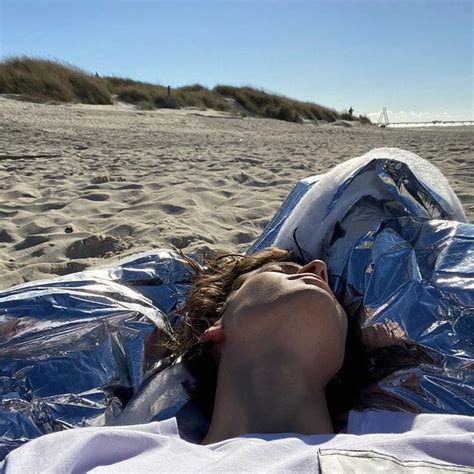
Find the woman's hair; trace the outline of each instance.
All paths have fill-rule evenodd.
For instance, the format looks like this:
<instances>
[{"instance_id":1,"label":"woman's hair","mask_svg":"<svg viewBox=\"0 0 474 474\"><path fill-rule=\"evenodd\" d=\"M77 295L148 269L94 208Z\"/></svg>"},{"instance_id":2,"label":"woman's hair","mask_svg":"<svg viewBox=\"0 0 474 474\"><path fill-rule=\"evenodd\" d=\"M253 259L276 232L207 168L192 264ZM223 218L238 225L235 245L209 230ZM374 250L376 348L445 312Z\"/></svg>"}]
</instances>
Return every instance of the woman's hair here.
<instances>
[{"instance_id":1,"label":"woman's hair","mask_svg":"<svg viewBox=\"0 0 474 474\"><path fill-rule=\"evenodd\" d=\"M235 281L240 275L250 272L268 263L284 261L296 261L292 252L275 247L268 247L259 252L251 255L220 253L205 259L202 265L182 254L183 258L189 263L195 272L191 279L191 287L186 302L181 312L183 320L180 326L176 331L172 349L175 354L185 354L200 342L200 336L222 316L223 309Z\"/></svg>"}]
</instances>

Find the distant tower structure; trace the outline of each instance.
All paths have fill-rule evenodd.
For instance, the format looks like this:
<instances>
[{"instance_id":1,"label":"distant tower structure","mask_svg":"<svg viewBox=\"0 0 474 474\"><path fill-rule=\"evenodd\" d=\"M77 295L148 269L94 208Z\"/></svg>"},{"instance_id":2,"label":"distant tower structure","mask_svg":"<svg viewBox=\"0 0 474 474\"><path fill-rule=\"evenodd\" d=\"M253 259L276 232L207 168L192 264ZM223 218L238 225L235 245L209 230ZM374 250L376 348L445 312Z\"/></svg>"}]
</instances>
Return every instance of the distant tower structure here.
<instances>
[{"instance_id":1,"label":"distant tower structure","mask_svg":"<svg viewBox=\"0 0 474 474\"><path fill-rule=\"evenodd\" d=\"M382 111L378 119L377 124L377 125L381 127L385 127L389 125L390 124L388 116L386 109L386 107L383 107Z\"/></svg>"}]
</instances>

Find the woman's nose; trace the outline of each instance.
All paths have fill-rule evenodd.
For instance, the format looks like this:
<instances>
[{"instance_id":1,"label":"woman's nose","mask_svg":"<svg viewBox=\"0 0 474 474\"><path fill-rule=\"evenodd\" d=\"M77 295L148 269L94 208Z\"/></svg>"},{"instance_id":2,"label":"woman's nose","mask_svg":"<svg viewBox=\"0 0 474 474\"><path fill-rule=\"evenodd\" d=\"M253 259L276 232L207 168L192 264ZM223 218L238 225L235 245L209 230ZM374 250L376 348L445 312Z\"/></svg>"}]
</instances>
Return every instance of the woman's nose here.
<instances>
[{"instance_id":1,"label":"woman's nose","mask_svg":"<svg viewBox=\"0 0 474 474\"><path fill-rule=\"evenodd\" d=\"M317 275L323 279L327 282L328 282L328 276L326 264L323 261L319 260L313 260L301 268L297 273L312 273Z\"/></svg>"}]
</instances>

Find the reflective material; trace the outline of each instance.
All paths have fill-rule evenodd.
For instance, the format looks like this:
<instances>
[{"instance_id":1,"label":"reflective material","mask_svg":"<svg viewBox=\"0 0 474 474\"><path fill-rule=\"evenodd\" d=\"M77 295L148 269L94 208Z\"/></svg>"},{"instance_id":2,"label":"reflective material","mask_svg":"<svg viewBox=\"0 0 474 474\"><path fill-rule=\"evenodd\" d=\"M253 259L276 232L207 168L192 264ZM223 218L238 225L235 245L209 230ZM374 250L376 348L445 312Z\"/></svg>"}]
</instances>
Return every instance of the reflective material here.
<instances>
[{"instance_id":1,"label":"reflective material","mask_svg":"<svg viewBox=\"0 0 474 474\"><path fill-rule=\"evenodd\" d=\"M453 220L463 220L462 212L447 192L417 175L409 165L396 161L393 156L378 158L372 155L335 180L320 201L318 221L308 223L315 227L324 227L324 232L311 234L310 229L297 235L305 258L322 257L327 261L332 286L351 319L360 325L363 344L368 355L367 383L363 389L363 405L370 408L467 414L474 415L474 362L474 226ZM185 299L191 269L175 252L159 251L134 256L113 267L77 273L46 281L28 283L0 292L0 457L28 440L43 434L73 427L109 424L134 424L176 416L183 434L191 440L199 440L206 431L208 422L188 395L195 382L180 360L169 356L160 344L179 322L179 306ZM327 180L323 174L300 181L255 244L249 249L249 253L279 241L293 243L294 231L312 216L311 212L301 212L302 203Z\"/></svg>"},{"instance_id":2,"label":"reflective material","mask_svg":"<svg viewBox=\"0 0 474 474\"><path fill-rule=\"evenodd\" d=\"M379 227L360 238L342 259L338 254L333 260L330 253L328 264L334 288L339 299L344 302L350 318L355 318L360 326L363 345L369 355L368 382L363 394L363 407L371 407L440 413L454 413L474 415L474 338L474 229L472 225L443 221L425 221L411 217L385 220Z\"/></svg>"},{"instance_id":3,"label":"reflective material","mask_svg":"<svg viewBox=\"0 0 474 474\"><path fill-rule=\"evenodd\" d=\"M0 433L2 437L0 453L4 456L9 450L36 436L76 426L102 425L113 421L123 410L133 396L142 390L144 382L166 365L160 343L164 333L169 333L172 321L176 320L176 307L186 294L189 266L174 252L162 251L135 256L114 267L76 273L51 280L24 284L0 293ZM167 404L177 409L183 404L169 399ZM166 414L166 403L162 402L158 415Z\"/></svg>"}]
</instances>

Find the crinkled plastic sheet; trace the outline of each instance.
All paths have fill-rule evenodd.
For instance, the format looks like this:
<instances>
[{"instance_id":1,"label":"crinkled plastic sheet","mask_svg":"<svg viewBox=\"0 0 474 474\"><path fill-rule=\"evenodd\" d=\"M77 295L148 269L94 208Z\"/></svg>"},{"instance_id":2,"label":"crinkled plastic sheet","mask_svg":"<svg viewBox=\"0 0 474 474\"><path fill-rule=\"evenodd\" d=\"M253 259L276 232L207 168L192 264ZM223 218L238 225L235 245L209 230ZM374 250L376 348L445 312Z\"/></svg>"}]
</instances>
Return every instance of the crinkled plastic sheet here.
<instances>
[{"instance_id":1,"label":"crinkled plastic sheet","mask_svg":"<svg viewBox=\"0 0 474 474\"><path fill-rule=\"evenodd\" d=\"M52 280L25 284L0 293L0 431L2 438L0 453L3 457L8 451L28 440L43 434L77 426L98 426L111 422L121 413L128 402L140 389L144 381L168 365L159 344L164 333L168 332L176 317L176 306L185 296L190 268L175 252L163 252L137 256L113 268L81 272ZM170 400L167 408L184 405L182 400Z\"/></svg>"},{"instance_id":2,"label":"crinkled plastic sheet","mask_svg":"<svg viewBox=\"0 0 474 474\"><path fill-rule=\"evenodd\" d=\"M179 306L184 300L191 270L176 252L162 251L135 256L115 267L82 272L46 281L25 284L0 293L0 459L20 444L43 434L73 427L140 423L177 416L180 429L191 440L199 440L205 433L208 421L190 400L189 389L195 382L179 359L164 358L160 346L163 336L179 323ZM454 215L439 194L417 178L407 167L393 160L375 159L355 169L338 185L327 208L334 209L357 177L370 169L390 194L391 199L363 196L351 203L326 230L323 248L334 290L350 317L361 324L363 341L370 355L370 383L364 388L364 404L370 408L465 414L474 415L473 339L474 329L474 226L450 220ZM320 177L314 176L298 183L249 253L274 243L288 216Z\"/></svg>"},{"instance_id":3,"label":"crinkled plastic sheet","mask_svg":"<svg viewBox=\"0 0 474 474\"><path fill-rule=\"evenodd\" d=\"M329 254L328 264L336 294L346 308L350 318L356 318L360 326L363 345L370 357L369 378L372 382L363 391L363 407L371 407L419 412L474 414L473 336L474 332L474 226L457 222L436 220L424 221L410 216L383 221L377 229L366 234L341 258L336 241Z\"/></svg>"}]
</instances>

